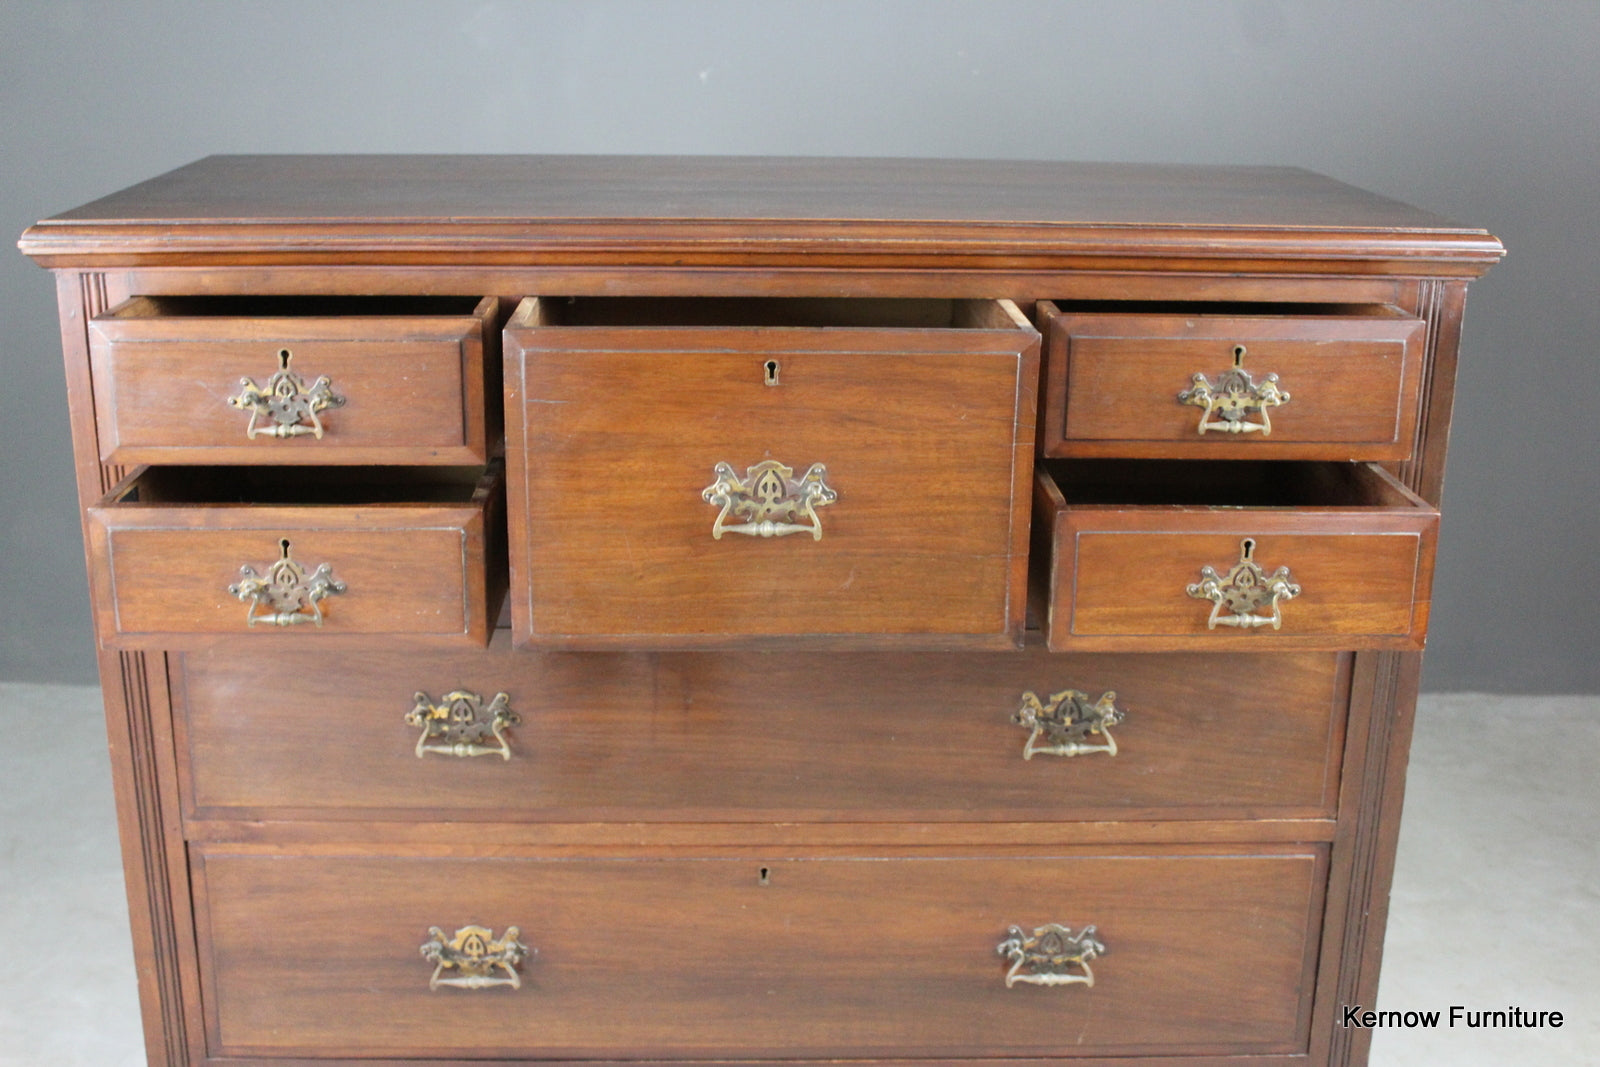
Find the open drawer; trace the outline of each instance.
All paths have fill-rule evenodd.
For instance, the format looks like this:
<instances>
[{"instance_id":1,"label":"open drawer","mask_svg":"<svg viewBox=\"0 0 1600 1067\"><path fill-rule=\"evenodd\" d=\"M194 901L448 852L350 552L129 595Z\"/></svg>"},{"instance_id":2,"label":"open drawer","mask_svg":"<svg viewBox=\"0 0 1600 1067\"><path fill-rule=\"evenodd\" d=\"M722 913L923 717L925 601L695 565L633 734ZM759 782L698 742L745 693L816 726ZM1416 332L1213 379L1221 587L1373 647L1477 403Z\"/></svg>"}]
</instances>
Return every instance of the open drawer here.
<instances>
[{"instance_id":1,"label":"open drawer","mask_svg":"<svg viewBox=\"0 0 1600 1067\"><path fill-rule=\"evenodd\" d=\"M1045 455L1064 457L1398 461L1409 458L1413 449L1427 325L1422 319L1388 305L1062 304L1040 301L1036 314L1045 339L1046 379L1041 404L1041 446Z\"/></svg>"},{"instance_id":2,"label":"open drawer","mask_svg":"<svg viewBox=\"0 0 1600 1067\"><path fill-rule=\"evenodd\" d=\"M484 645L503 597L505 581L497 541L503 500L503 470L498 462L487 468L140 468L88 510L91 569L101 642L113 648L194 648L228 640L333 643L379 635L431 643Z\"/></svg>"},{"instance_id":3,"label":"open drawer","mask_svg":"<svg viewBox=\"0 0 1600 1067\"><path fill-rule=\"evenodd\" d=\"M524 301L505 330L513 625L519 642L545 647L729 647L763 643L813 647L1016 647L1021 641L1039 336L1010 301L595 298Z\"/></svg>"},{"instance_id":4,"label":"open drawer","mask_svg":"<svg viewBox=\"0 0 1600 1067\"><path fill-rule=\"evenodd\" d=\"M1425 641L1439 513L1382 469L1374 465L1300 462L1169 462L1165 461L1047 461L1036 474L1035 516L1042 587L1048 602L1048 645L1055 650L1079 650L1420 649Z\"/></svg>"},{"instance_id":5,"label":"open drawer","mask_svg":"<svg viewBox=\"0 0 1600 1067\"><path fill-rule=\"evenodd\" d=\"M485 370L497 367L497 299L472 297L196 296L137 296L94 318L88 327L100 456L106 463L285 464L482 464L488 460L488 442L498 431L498 410L487 410Z\"/></svg>"}]
</instances>

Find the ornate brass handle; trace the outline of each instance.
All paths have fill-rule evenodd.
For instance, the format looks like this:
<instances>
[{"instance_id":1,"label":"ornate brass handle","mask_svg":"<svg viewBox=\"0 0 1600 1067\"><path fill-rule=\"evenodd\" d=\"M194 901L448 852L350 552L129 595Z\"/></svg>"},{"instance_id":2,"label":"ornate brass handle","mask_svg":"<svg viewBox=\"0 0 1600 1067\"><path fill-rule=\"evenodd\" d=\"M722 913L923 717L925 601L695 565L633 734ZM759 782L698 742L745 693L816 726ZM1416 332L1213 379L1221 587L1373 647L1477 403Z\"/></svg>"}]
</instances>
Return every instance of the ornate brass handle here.
<instances>
[{"instance_id":1,"label":"ornate brass handle","mask_svg":"<svg viewBox=\"0 0 1600 1067\"><path fill-rule=\"evenodd\" d=\"M292 354L287 348L278 352L279 368L269 379L265 387L258 386L248 377L240 379L241 392L226 401L233 407L252 412L245 433L252 440L259 436L282 438L309 435L321 440L324 428L318 414L327 408L344 406L346 398L334 393L328 376L318 377L308 389L302 377L289 370Z\"/></svg>"},{"instance_id":2,"label":"ornate brass handle","mask_svg":"<svg viewBox=\"0 0 1600 1067\"><path fill-rule=\"evenodd\" d=\"M437 704L424 692L416 692L414 708L404 716L408 725L422 728L414 751L419 759L430 753L460 757L471 757L498 754L505 760L511 759L511 750L505 734L506 728L520 723L520 717L509 708L509 696L503 692L498 693L486 707L480 694L457 689L445 694Z\"/></svg>"},{"instance_id":3,"label":"ornate brass handle","mask_svg":"<svg viewBox=\"0 0 1600 1067\"><path fill-rule=\"evenodd\" d=\"M1018 926L1010 925L1006 939L997 946L997 953L1013 961L1004 979L1008 989L1019 983L1046 986L1077 984L1093 987L1095 980L1089 962L1106 954L1106 946L1096 937L1096 927L1090 924L1074 935L1069 927L1053 923L1034 929L1030 936Z\"/></svg>"},{"instance_id":4,"label":"ornate brass handle","mask_svg":"<svg viewBox=\"0 0 1600 1067\"><path fill-rule=\"evenodd\" d=\"M1290 394L1279 387L1277 374L1267 374L1259 384L1241 367L1247 349L1242 344L1233 348L1234 363L1213 383L1202 373L1193 374L1191 387L1178 393L1179 403L1203 408L1197 429L1199 434L1215 431L1233 434L1259 433L1263 437L1269 436L1272 428L1268 410L1290 401ZM1249 421L1247 417L1253 413L1259 416L1259 421Z\"/></svg>"},{"instance_id":5,"label":"ornate brass handle","mask_svg":"<svg viewBox=\"0 0 1600 1067\"><path fill-rule=\"evenodd\" d=\"M1269 625L1275 630L1281 628L1281 603L1300 595L1302 586L1292 583L1289 568L1281 566L1269 576L1252 558L1256 544L1250 537L1241 541L1240 558L1223 577L1210 565L1201 568L1201 582L1186 587L1189 597L1213 601L1213 605L1208 622L1208 630L1222 626L1251 629Z\"/></svg>"},{"instance_id":6,"label":"ornate brass handle","mask_svg":"<svg viewBox=\"0 0 1600 1067\"><path fill-rule=\"evenodd\" d=\"M320 603L328 595L346 592L346 584L331 577L331 565L323 563L309 574L300 563L291 558L291 542L284 538L280 543L280 558L268 566L263 576L248 564L240 567L241 581L227 587L230 594L248 603L247 626L253 627L259 623L282 627L309 623L320 628L324 619Z\"/></svg>"},{"instance_id":7,"label":"ornate brass handle","mask_svg":"<svg viewBox=\"0 0 1600 1067\"><path fill-rule=\"evenodd\" d=\"M515 926L508 927L504 937L497 940L490 929L474 925L459 928L448 942L441 928L429 927L429 940L420 946L421 955L436 965L429 983L430 991L436 991L443 986L473 990L501 986L520 988L520 977L517 968L531 951L518 940L521 931Z\"/></svg>"},{"instance_id":8,"label":"ornate brass handle","mask_svg":"<svg viewBox=\"0 0 1600 1067\"><path fill-rule=\"evenodd\" d=\"M829 505L837 499L837 493L825 483L826 469L822 463L813 464L799 479L793 478L793 469L770 459L749 467L742 480L729 463L719 462L714 466L715 481L702 492L703 500L721 509L713 524L712 537L718 540L727 532L770 538L809 532L814 540L822 539L822 527L814 509ZM730 515L746 521L729 523Z\"/></svg>"},{"instance_id":9,"label":"ornate brass handle","mask_svg":"<svg viewBox=\"0 0 1600 1067\"><path fill-rule=\"evenodd\" d=\"M1032 731L1023 749L1023 760L1030 760L1036 754L1070 757L1094 753L1104 753L1114 757L1119 750L1109 728L1123 722L1126 714L1115 706L1116 692L1108 691L1092 704L1084 691L1066 690L1053 694L1043 704L1032 690L1022 695L1020 707L1012 716L1013 722ZM1101 743L1090 743L1091 735L1102 739Z\"/></svg>"}]
</instances>

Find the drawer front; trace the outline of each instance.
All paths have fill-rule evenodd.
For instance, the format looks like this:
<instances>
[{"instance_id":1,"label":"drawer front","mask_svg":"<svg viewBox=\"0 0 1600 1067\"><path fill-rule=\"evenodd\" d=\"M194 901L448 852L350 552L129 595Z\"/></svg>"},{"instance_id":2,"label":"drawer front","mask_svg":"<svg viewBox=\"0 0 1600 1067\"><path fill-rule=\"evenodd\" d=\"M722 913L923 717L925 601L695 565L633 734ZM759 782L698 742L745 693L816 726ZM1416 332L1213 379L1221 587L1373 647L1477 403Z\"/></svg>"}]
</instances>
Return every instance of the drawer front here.
<instances>
[{"instance_id":1,"label":"drawer front","mask_svg":"<svg viewBox=\"0 0 1600 1067\"><path fill-rule=\"evenodd\" d=\"M1054 650L1114 650L1420 649L1425 642L1438 514L1378 468L1363 468L1361 479L1381 489L1390 503L1275 507L1135 506L1073 502L1058 488L1049 471L1039 473L1036 509L1048 523L1041 532L1047 549L1048 644Z\"/></svg>"},{"instance_id":2,"label":"drawer front","mask_svg":"<svg viewBox=\"0 0 1600 1067\"><path fill-rule=\"evenodd\" d=\"M521 312L506 334L514 626L519 640L549 647L723 647L796 638L854 648L902 645L1016 647L1022 629L1037 337L1013 311L1010 328L957 329L633 328L538 326Z\"/></svg>"},{"instance_id":3,"label":"drawer front","mask_svg":"<svg viewBox=\"0 0 1600 1067\"><path fill-rule=\"evenodd\" d=\"M485 348L497 349L496 300L394 300L396 314L361 314L371 301L279 298L270 303L284 314L200 314L208 310L249 309L263 302L139 297L95 318L89 326L91 361L101 457L106 463L311 464L480 464L486 462ZM350 309L350 314L318 314L325 305Z\"/></svg>"},{"instance_id":4,"label":"drawer front","mask_svg":"<svg viewBox=\"0 0 1600 1067\"><path fill-rule=\"evenodd\" d=\"M195 852L206 1021L213 1055L536 1056L658 1058L1292 1053L1304 1050L1325 857L1319 848L1243 855L1082 855L1066 858L751 858L468 859L240 854L219 846ZM1067 984L1037 984L1034 933L1060 923L1079 946L1086 925L1102 951L1054 968ZM472 951L469 926L479 926L486 951ZM1001 948L1016 926L1015 954ZM527 951L506 953L508 937Z\"/></svg>"},{"instance_id":5,"label":"drawer front","mask_svg":"<svg viewBox=\"0 0 1600 1067\"><path fill-rule=\"evenodd\" d=\"M173 657L172 674L181 746L187 752L186 807L200 819L425 819L662 822L917 821L1328 818L1334 811L1350 658L1325 653L1149 656L1020 654L640 654L515 652L503 631L488 651L454 654L296 655L292 672L275 672L267 688L231 654L206 652Z\"/></svg>"},{"instance_id":6,"label":"drawer front","mask_svg":"<svg viewBox=\"0 0 1600 1067\"><path fill-rule=\"evenodd\" d=\"M132 476L88 512L91 567L102 643L113 648L183 648L238 640L342 643L382 635L482 646L505 589L488 544L498 523L503 475L495 465L475 484L459 489L459 503L432 502L335 505L226 504L164 499L148 490L164 472L146 471Z\"/></svg>"},{"instance_id":7,"label":"drawer front","mask_svg":"<svg viewBox=\"0 0 1600 1067\"><path fill-rule=\"evenodd\" d=\"M1039 314L1046 341L1046 383L1040 440L1049 456L1196 457L1397 461L1410 458L1415 430L1425 331L1423 320L1385 308L1363 315L1280 316L1071 313L1042 301Z\"/></svg>"}]
</instances>

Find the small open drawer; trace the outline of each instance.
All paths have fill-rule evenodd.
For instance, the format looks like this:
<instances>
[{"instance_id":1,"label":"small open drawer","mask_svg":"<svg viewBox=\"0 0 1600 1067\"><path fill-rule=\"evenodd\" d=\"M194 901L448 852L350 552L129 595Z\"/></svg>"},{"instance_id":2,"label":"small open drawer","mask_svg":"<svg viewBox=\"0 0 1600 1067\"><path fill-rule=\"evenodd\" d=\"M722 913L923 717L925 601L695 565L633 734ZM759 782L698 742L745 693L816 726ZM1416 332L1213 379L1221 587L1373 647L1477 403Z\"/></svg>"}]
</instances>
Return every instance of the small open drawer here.
<instances>
[{"instance_id":1,"label":"small open drawer","mask_svg":"<svg viewBox=\"0 0 1600 1067\"><path fill-rule=\"evenodd\" d=\"M139 296L93 318L88 330L100 455L105 463L280 464L482 464L488 460L487 442L498 430L498 408L487 410L485 367L498 367L497 348L497 299L447 296L340 297L336 296Z\"/></svg>"},{"instance_id":2,"label":"small open drawer","mask_svg":"<svg viewBox=\"0 0 1600 1067\"><path fill-rule=\"evenodd\" d=\"M1045 339L1046 380L1041 401L1040 440L1043 455L1065 457L1398 461L1412 455L1427 326L1422 319L1388 305L1150 304L1040 303L1036 313Z\"/></svg>"},{"instance_id":3,"label":"small open drawer","mask_svg":"<svg viewBox=\"0 0 1600 1067\"><path fill-rule=\"evenodd\" d=\"M551 648L802 646L807 647L1017 647L1022 632L1039 336L1011 302L987 300L544 298L523 301L505 330L513 626L519 643Z\"/></svg>"},{"instance_id":4,"label":"small open drawer","mask_svg":"<svg viewBox=\"0 0 1600 1067\"><path fill-rule=\"evenodd\" d=\"M505 583L499 545L504 473L498 461L487 468L140 468L88 510L91 569L101 644L114 648L197 648L228 640L344 643L346 638L395 637L432 644L484 645L503 598Z\"/></svg>"},{"instance_id":5,"label":"small open drawer","mask_svg":"<svg viewBox=\"0 0 1600 1067\"><path fill-rule=\"evenodd\" d=\"M1054 650L1069 650L1420 649L1425 641L1439 513L1377 465L1300 462L1173 462L1131 461L1047 461L1036 473L1035 524L1040 577L1048 603L1048 644Z\"/></svg>"}]
</instances>

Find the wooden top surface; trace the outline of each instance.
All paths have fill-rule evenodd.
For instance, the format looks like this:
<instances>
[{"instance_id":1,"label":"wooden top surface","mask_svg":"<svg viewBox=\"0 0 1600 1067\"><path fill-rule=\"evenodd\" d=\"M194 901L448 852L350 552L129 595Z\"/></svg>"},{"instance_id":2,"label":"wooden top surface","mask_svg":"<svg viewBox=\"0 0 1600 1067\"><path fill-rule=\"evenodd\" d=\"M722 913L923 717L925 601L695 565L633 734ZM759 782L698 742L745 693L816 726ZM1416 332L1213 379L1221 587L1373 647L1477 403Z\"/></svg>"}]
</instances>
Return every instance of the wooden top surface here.
<instances>
[{"instance_id":1,"label":"wooden top surface","mask_svg":"<svg viewBox=\"0 0 1600 1067\"><path fill-rule=\"evenodd\" d=\"M1142 247L1154 240L1189 253L1250 254L1267 234L1278 251L1298 246L1297 257L1466 259L1490 264L1502 250L1485 232L1303 170L1291 168L955 160L726 157L490 156L211 156L209 157L42 222L22 235L22 250L41 259L279 252L384 252L522 250L633 247L804 251L794 243L825 240L831 252L1077 253L1111 250L1131 234Z\"/></svg>"}]
</instances>

